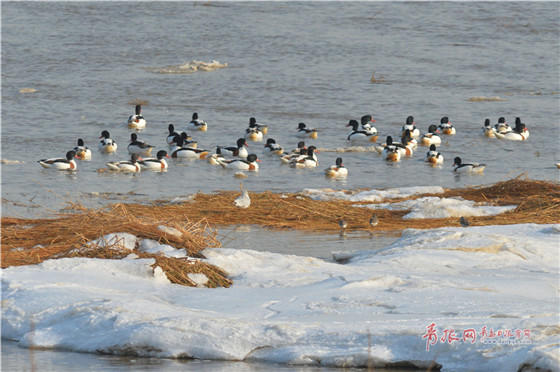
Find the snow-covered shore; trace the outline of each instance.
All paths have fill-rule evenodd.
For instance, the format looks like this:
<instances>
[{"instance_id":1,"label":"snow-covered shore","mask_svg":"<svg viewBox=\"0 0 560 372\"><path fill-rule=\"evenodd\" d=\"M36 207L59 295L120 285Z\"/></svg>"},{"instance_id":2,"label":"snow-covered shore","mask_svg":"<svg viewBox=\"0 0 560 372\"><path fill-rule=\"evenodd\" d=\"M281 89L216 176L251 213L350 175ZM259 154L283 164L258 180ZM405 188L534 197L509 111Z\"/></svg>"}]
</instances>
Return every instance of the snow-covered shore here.
<instances>
[{"instance_id":1,"label":"snow-covered shore","mask_svg":"<svg viewBox=\"0 0 560 372\"><path fill-rule=\"evenodd\" d=\"M423 368L435 361L445 370L516 370L524 365L553 370L559 369L558 285L560 225L520 225L408 230L393 244L378 251L339 252L334 255L338 262L305 257L226 248L204 250L207 261L226 270L235 283L231 288L193 288L170 284L162 273L151 268L152 259L109 260L78 258L51 260L38 265L3 269L2 337L28 345L79 351L177 358L185 357L331 366L382 366L405 361Z\"/></svg>"}]
</instances>

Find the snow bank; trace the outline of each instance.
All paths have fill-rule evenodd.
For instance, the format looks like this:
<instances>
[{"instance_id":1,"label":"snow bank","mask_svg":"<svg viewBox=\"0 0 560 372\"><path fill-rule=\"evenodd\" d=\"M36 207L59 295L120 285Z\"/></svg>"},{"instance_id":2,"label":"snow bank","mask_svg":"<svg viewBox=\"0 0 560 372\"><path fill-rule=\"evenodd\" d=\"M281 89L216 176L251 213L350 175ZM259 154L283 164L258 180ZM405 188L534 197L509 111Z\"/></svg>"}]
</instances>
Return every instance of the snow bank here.
<instances>
[{"instance_id":1,"label":"snow bank","mask_svg":"<svg viewBox=\"0 0 560 372\"><path fill-rule=\"evenodd\" d=\"M105 353L177 358L186 357L345 367L367 365L369 360L377 367L403 362L427 368L433 359L448 371L485 370L516 370L522 365L558 370L559 249L560 225L520 225L406 230L398 241L380 250L338 253L335 258L345 260L346 264L305 257L224 248L204 250L208 263L220 266L229 272L235 284L229 288L192 288L171 284L149 266L155 262L150 259L107 260L79 258L52 260L38 265L6 268L2 272L3 284L2 328L3 337L19 341L23 345Z\"/></svg>"}]
</instances>

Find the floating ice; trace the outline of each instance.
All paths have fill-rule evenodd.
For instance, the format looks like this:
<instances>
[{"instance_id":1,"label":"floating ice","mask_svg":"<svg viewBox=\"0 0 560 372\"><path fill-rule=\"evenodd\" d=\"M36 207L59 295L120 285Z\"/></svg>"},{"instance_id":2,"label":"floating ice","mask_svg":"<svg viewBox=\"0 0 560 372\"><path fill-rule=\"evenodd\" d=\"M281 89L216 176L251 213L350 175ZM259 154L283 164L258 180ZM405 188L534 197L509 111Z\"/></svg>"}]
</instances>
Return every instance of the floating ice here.
<instances>
[{"instance_id":1,"label":"floating ice","mask_svg":"<svg viewBox=\"0 0 560 372\"><path fill-rule=\"evenodd\" d=\"M513 210L517 206L496 206L480 205L472 201L456 198L423 197L421 198L392 203L388 203L372 204L364 207L375 209L400 210L412 210L407 214L402 219L426 219L431 218L472 217L496 215L502 213Z\"/></svg>"}]
</instances>

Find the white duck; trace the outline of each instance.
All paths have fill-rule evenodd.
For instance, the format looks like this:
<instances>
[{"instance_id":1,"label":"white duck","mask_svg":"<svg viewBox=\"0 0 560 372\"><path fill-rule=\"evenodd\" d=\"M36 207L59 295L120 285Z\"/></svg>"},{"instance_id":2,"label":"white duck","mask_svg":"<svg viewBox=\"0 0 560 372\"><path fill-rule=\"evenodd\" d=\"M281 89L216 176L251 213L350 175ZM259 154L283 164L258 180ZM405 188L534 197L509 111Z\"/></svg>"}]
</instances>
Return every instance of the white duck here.
<instances>
[{"instance_id":1,"label":"white duck","mask_svg":"<svg viewBox=\"0 0 560 372\"><path fill-rule=\"evenodd\" d=\"M141 168L140 169L139 158L139 154L132 154L131 157L131 161L109 162L106 163L107 167L111 170L126 172L139 172Z\"/></svg>"},{"instance_id":2,"label":"white duck","mask_svg":"<svg viewBox=\"0 0 560 372\"><path fill-rule=\"evenodd\" d=\"M264 153L266 154L270 154L281 155L285 152L284 151L283 147L276 143L275 139L271 138L268 138L266 143L264 146Z\"/></svg>"},{"instance_id":3,"label":"white duck","mask_svg":"<svg viewBox=\"0 0 560 372\"><path fill-rule=\"evenodd\" d=\"M165 150L161 150L156 153L157 158L147 158L139 161L142 169L148 169L156 171L162 171L168 169L168 164L165 159L170 157Z\"/></svg>"},{"instance_id":4,"label":"white duck","mask_svg":"<svg viewBox=\"0 0 560 372\"><path fill-rule=\"evenodd\" d=\"M142 140L138 140L138 137L136 133L131 133L131 137L130 142L127 147L129 154L139 154L143 156L150 156L154 146L148 144L144 141Z\"/></svg>"},{"instance_id":5,"label":"white duck","mask_svg":"<svg viewBox=\"0 0 560 372\"><path fill-rule=\"evenodd\" d=\"M356 120L350 120L346 127L352 126L352 132L347 136L347 140L348 140L354 143L359 142L376 142L378 136L376 133L374 134L365 130L358 130L359 124Z\"/></svg>"},{"instance_id":6,"label":"white duck","mask_svg":"<svg viewBox=\"0 0 560 372\"><path fill-rule=\"evenodd\" d=\"M490 119L486 118L485 121L484 126L482 130L482 134L486 137L491 138L495 138L496 129L491 126L490 123Z\"/></svg>"},{"instance_id":7,"label":"white duck","mask_svg":"<svg viewBox=\"0 0 560 372\"><path fill-rule=\"evenodd\" d=\"M442 164L444 160L444 158L442 154L437 151L436 146L435 144L431 144L429 150L427 153L427 157L426 161L430 164L433 165Z\"/></svg>"},{"instance_id":8,"label":"white duck","mask_svg":"<svg viewBox=\"0 0 560 372\"><path fill-rule=\"evenodd\" d=\"M500 139L504 139L516 141L520 141L527 140L530 134L524 123L521 123L521 120L518 116L516 119L515 127L512 131L503 133L499 132L495 132L495 137Z\"/></svg>"},{"instance_id":9,"label":"white duck","mask_svg":"<svg viewBox=\"0 0 560 372\"><path fill-rule=\"evenodd\" d=\"M248 147L247 143L245 138L239 138L236 143L236 146L224 147L226 146L216 146L216 154L224 156L232 156L240 158L247 158L248 154L246 147Z\"/></svg>"},{"instance_id":10,"label":"white duck","mask_svg":"<svg viewBox=\"0 0 560 372\"><path fill-rule=\"evenodd\" d=\"M420 136L420 132L418 128L415 125L414 119L413 116L408 116L405 123L402 128L402 132L401 136L403 136L408 128L409 131L410 129L410 134L411 138L417 138Z\"/></svg>"},{"instance_id":11,"label":"white duck","mask_svg":"<svg viewBox=\"0 0 560 372\"><path fill-rule=\"evenodd\" d=\"M317 158L315 154L316 146L310 146L307 150L307 154L300 156L291 160L289 164L291 168L296 168L300 169L307 168L314 168L318 166L318 162Z\"/></svg>"},{"instance_id":12,"label":"white duck","mask_svg":"<svg viewBox=\"0 0 560 372\"><path fill-rule=\"evenodd\" d=\"M73 171L77 169L77 165L74 159L76 156L76 152L72 150L67 152L65 158L54 158L44 159L38 160L38 163L45 168L51 168L59 170L69 170Z\"/></svg>"},{"instance_id":13,"label":"white duck","mask_svg":"<svg viewBox=\"0 0 560 372\"><path fill-rule=\"evenodd\" d=\"M254 123L250 123L249 127L245 130L245 136L244 134L245 139L256 142L262 141L263 137L263 133L258 127L256 122L252 122Z\"/></svg>"},{"instance_id":14,"label":"white duck","mask_svg":"<svg viewBox=\"0 0 560 372\"><path fill-rule=\"evenodd\" d=\"M345 168L342 162L342 158L338 157L336 161L335 165L331 165L329 168L325 169L325 173L326 177L333 178L343 178L347 177L348 173L348 172L347 168Z\"/></svg>"},{"instance_id":15,"label":"white duck","mask_svg":"<svg viewBox=\"0 0 560 372\"><path fill-rule=\"evenodd\" d=\"M429 126L428 133L423 134L421 138L421 144L426 146L433 145L431 144L437 145L441 144L441 137L436 134L440 132L438 128L435 124L433 124Z\"/></svg>"},{"instance_id":16,"label":"white duck","mask_svg":"<svg viewBox=\"0 0 560 372\"><path fill-rule=\"evenodd\" d=\"M471 163L465 163L467 164L462 163L462 161L460 157L455 157L453 166L455 167L454 170L455 173L469 173L473 172L478 173L482 173L486 165L487 164Z\"/></svg>"},{"instance_id":17,"label":"white duck","mask_svg":"<svg viewBox=\"0 0 560 372\"><path fill-rule=\"evenodd\" d=\"M361 126L362 130L368 132L369 134L376 135L378 134L377 130L375 127L371 125L371 123L375 123L375 121L372 116L368 114L361 117Z\"/></svg>"},{"instance_id":18,"label":"white duck","mask_svg":"<svg viewBox=\"0 0 560 372\"><path fill-rule=\"evenodd\" d=\"M103 138L102 139L98 145L99 150L103 152L108 153L116 152L118 147L116 142L111 139L108 130L104 130L99 138Z\"/></svg>"},{"instance_id":19,"label":"white duck","mask_svg":"<svg viewBox=\"0 0 560 372\"><path fill-rule=\"evenodd\" d=\"M128 127L131 129L144 129L146 126L146 122L145 118L141 115L141 105L136 105L135 110L135 114L130 116L128 119Z\"/></svg>"},{"instance_id":20,"label":"white duck","mask_svg":"<svg viewBox=\"0 0 560 372\"><path fill-rule=\"evenodd\" d=\"M198 118L198 113L194 112L192 116L192 120L187 124L187 130L196 131L207 131L208 127L207 123L203 121Z\"/></svg>"},{"instance_id":21,"label":"white duck","mask_svg":"<svg viewBox=\"0 0 560 372\"><path fill-rule=\"evenodd\" d=\"M300 123L299 122L298 127L297 137L304 138L308 137L309 138L316 139L318 134L316 129L314 128L311 129L307 128L305 123Z\"/></svg>"},{"instance_id":22,"label":"white duck","mask_svg":"<svg viewBox=\"0 0 560 372\"><path fill-rule=\"evenodd\" d=\"M178 158L205 159L210 152L210 151L205 150L192 147L184 147L184 141L183 136L179 135L174 137L171 147L171 158Z\"/></svg>"},{"instance_id":23,"label":"white duck","mask_svg":"<svg viewBox=\"0 0 560 372\"><path fill-rule=\"evenodd\" d=\"M80 138L77 142L77 146L72 150L76 152L76 157L81 160L91 160L92 155L91 150L87 147L85 145L84 141Z\"/></svg>"},{"instance_id":24,"label":"white duck","mask_svg":"<svg viewBox=\"0 0 560 372\"><path fill-rule=\"evenodd\" d=\"M440 125L438 127L442 134L448 135L452 135L456 134L456 131L454 127L449 121L448 117L442 117L440 121Z\"/></svg>"},{"instance_id":25,"label":"white duck","mask_svg":"<svg viewBox=\"0 0 560 372\"><path fill-rule=\"evenodd\" d=\"M258 171L259 167L258 162L260 162L256 154L249 154L246 159L225 160L219 161L219 164L225 169L241 170Z\"/></svg>"}]
</instances>

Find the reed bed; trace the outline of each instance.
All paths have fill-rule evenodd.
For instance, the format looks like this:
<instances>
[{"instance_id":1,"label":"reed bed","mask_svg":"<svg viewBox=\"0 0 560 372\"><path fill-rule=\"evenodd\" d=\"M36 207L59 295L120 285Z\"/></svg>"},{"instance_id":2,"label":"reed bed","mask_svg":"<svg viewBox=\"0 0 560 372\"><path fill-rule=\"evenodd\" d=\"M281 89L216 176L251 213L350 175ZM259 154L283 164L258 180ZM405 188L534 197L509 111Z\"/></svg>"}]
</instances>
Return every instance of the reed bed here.
<instances>
[{"instance_id":1,"label":"reed bed","mask_svg":"<svg viewBox=\"0 0 560 372\"><path fill-rule=\"evenodd\" d=\"M370 203L359 203L342 200L316 201L300 194L250 193L251 203L249 208L241 209L234 206L234 199L240 196L239 192L224 191L214 194L198 194L184 203L174 203L167 201L155 201L149 204L117 204L98 210L89 209L72 202L64 212L49 219L22 219L2 217L2 240L1 255L2 267L18 265L36 264L50 258L75 257L122 258L132 252L118 247L91 249L93 240L110 233L127 232L142 238L147 238L179 248L186 248L189 257L203 258L200 252L207 247L219 247L220 243L210 225L235 225L252 224L270 228L314 231L339 230L339 220L344 219L348 224L347 229L395 232L408 228L427 229L445 226L460 226L459 218L405 220L401 218L409 211L376 210L379 222L375 227L370 226L369 220L373 213L370 209L356 206ZM465 199L497 206L516 205L516 209L494 216L468 217L472 226L526 223L558 223L560 219L560 184L555 182L530 180L522 177L517 178L487 186L448 190L443 194L432 195L440 197L461 197ZM209 279L208 286L228 286L232 283L221 270L198 260L196 262L134 251L140 257L150 257L156 260L155 266L161 267L172 282L192 286L196 284L189 278L188 273L204 273ZM389 201L394 202L430 195L425 194ZM178 234L162 230L161 225L175 229Z\"/></svg>"}]
</instances>

